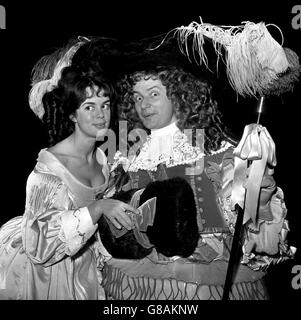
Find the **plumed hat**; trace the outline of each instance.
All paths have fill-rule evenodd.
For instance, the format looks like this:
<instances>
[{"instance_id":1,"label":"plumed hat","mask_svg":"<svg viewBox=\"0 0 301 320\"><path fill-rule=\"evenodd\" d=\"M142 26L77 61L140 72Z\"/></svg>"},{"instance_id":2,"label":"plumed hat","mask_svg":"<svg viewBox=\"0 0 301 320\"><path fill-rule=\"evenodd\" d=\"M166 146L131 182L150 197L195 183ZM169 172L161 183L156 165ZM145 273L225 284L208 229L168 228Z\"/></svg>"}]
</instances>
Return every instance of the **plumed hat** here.
<instances>
[{"instance_id":1,"label":"plumed hat","mask_svg":"<svg viewBox=\"0 0 301 320\"><path fill-rule=\"evenodd\" d=\"M121 77L126 74L144 70L151 70L158 66L177 66L188 70L193 73L207 72L203 66L197 66L194 61L189 61L179 48L177 39L173 37L166 37L166 33L155 37L143 39L136 41L129 41L100 37L93 37L78 50L73 57L72 64L82 66L91 65L100 69L109 77L116 79ZM212 55L211 58L216 60L216 56Z\"/></svg>"},{"instance_id":2,"label":"plumed hat","mask_svg":"<svg viewBox=\"0 0 301 320\"><path fill-rule=\"evenodd\" d=\"M293 50L283 47L273 38L268 29L269 25L262 23L245 22L238 26L217 26L201 22L193 22L187 26L182 26L157 36L136 41L129 41L103 37L80 37L72 39L67 45L48 56L41 59L33 69L32 88L29 97L29 103L32 110L42 119L43 111L42 98L45 92L52 90L57 84L62 68L71 64L87 67L94 67L102 70L109 79L118 79L124 74L144 70L152 69L157 66L179 66L199 76L220 81L226 80L238 95L256 97L264 95L280 95L288 91L292 91L300 76L301 69L298 56Z\"/></svg>"},{"instance_id":3,"label":"plumed hat","mask_svg":"<svg viewBox=\"0 0 301 320\"><path fill-rule=\"evenodd\" d=\"M213 77L217 78L217 73L220 80L228 80L228 82L238 95L256 97L264 95L280 95L288 91L292 91L295 84L299 79L301 70L298 55L292 50L283 46L274 39L270 32L271 28L277 28L283 37L282 31L276 26L272 24L245 22L237 26L218 26L201 22L193 22L187 26L181 26L161 35L132 42L96 37L82 47L75 55L73 62L78 64L86 62L96 61L112 76L119 76L125 73L151 69L159 65L168 66L179 66L199 76L204 77L209 80Z\"/></svg>"}]
</instances>

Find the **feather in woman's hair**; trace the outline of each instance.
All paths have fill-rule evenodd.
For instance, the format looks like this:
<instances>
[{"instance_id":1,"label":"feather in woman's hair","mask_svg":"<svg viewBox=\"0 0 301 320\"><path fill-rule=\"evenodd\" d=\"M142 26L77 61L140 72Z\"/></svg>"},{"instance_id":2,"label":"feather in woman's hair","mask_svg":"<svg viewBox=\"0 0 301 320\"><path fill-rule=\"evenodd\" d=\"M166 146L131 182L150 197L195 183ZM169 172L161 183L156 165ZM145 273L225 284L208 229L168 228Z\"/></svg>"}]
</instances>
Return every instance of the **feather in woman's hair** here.
<instances>
[{"instance_id":1,"label":"feather in woman's hair","mask_svg":"<svg viewBox=\"0 0 301 320\"><path fill-rule=\"evenodd\" d=\"M83 40L85 38L81 37L74 37L69 40L67 44L64 45L64 46L57 49L52 53L44 56L37 61L32 70L31 77L31 82L34 86L37 82L45 80L50 79L53 75L55 68L60 60L64 57L70 48L71 48L77 43Z\"/></svg>"},{"instance_id":2,"label":"feather in woman's hair","mask_svg":"<svg viewBox=\"0 0 301 320\"><path fill-rule=\"evenodd\" d=\"M72 39L69 43L64 46L60 48L59 48L52 53L44 56L37 61L32 70L31 77L31 81L32 85L36 84L37 82L49 79L52 77L54 70L58 62L72 46L76 43L75 39Z\"/></svg>"},{"instance_id":3,"label":"feather in woman's hair","mask_svg":"<svg viewBox=\"0 0 301 320\"><path fill-rule=\"evenodd\" d=\"M61 71L72 63L72 59L77 50L85 43L90 40L88 38L80 37L75 38L71 39L68 44L61 48L56 50L55 52L47 56L42 57L36 64L33 69L32 74L32 87L29 93L29 106L38 117L42 119L45 112L43 104L42 99L45 93L51 91L56 87L59 80L61 76Z\"/></svg>"}]
</instances>

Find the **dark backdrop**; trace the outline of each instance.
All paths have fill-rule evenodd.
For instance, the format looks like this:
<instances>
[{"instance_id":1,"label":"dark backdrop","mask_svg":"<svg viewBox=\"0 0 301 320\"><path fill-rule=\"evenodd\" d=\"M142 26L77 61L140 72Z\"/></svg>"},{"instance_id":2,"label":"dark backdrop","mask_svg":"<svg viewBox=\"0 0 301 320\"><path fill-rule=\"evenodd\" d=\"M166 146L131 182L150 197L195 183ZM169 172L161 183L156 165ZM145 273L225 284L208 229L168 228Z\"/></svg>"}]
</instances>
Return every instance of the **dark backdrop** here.
<instances>
[{"instance_id":1,"label":"dark backdrop","mask_svg":"<svg viewBox=\"0 0 301 320\"><path fill-rule=\"evenodd\" d=\"M22 215L24 207L26 178L34 166L39 150L47 146L45 134L40 123L28 107L29 82L31 70L35 62L42 56L65 44L68 39L76 35L95 35L133 40L154 36L168 31L175 27L188 24L193 21L199 21L200 15L204 22L222 25L238 25L244 21L274 23L280 27L284 35L284 46L291 48L301 57L301 29L294 29L291 23L293 18L292 7L298 3L292 2L274 3L243 1L239 4L229 1L222 4L215 2L191 1L169 2L162 1L158 2L142 1L135 3L129 1L104 3L100 1L91 2L87 1L76 4L69 2L42 1L34 3L15 4L2 2L6 9L6 30L0 30L0 46L1 112L1 161L2 183L0 224L17 215ZM277 146L276 152L278 162L275 172L277 183L284 191L291 229L290 238L293 244L299 247L296 259L272 269L269 274L268 283L272 299L296 300L300 295L301 289L295 290L291 287L292 267L297 264L301 265L300 255L301 245L299 233L301 226L299 203L301 195L298 187L300 179L299 158L299 137L300 124L299 114L301 90L299 84L292 93L280 97L267 99L261 122L270 132ZM225 121L235 134L241 135L245 125L256 121L256 100L237 98L234 92L225 86L218 93L219 104L224 114ZM281 41L279 33L275 32L276 40Z\"/></svg>"}]
</instances>

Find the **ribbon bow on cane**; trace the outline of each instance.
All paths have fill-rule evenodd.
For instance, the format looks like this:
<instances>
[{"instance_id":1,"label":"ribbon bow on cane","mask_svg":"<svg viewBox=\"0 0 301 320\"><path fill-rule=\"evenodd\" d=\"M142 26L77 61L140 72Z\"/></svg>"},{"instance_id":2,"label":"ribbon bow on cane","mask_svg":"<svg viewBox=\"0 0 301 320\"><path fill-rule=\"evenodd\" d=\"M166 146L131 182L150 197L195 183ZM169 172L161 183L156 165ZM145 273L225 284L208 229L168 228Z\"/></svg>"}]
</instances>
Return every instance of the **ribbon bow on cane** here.
<instances>
[{"instance_id":1,"label":"ribbon bow on cane","mask_svg":"<svg viewBox=\"0 0 301 320\"><path fill-rule=\"evenodd\" d=\"M232 196L231 195L232 205L238 204L241 208L245 208L243 223L244 225L250 218L255 225L257 221L258 202L261 185L264 173L265 173L267 164L273 167L276 167L275 143L266 128L258 124L250 124L245 127L242 139L241 140L233 153L235 155L234 172ZM249 165L250 160L251 164Z\"/></svg>"}]
</instances>

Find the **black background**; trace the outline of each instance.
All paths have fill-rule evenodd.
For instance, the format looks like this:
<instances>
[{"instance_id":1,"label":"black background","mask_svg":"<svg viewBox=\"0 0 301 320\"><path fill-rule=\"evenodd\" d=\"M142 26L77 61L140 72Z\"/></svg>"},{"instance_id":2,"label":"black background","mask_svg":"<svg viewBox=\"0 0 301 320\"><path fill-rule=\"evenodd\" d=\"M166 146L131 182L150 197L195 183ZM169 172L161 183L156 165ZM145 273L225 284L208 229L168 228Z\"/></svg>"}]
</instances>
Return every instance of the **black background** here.
<instances>
[{"instance_id":1,"label":"black background","mask_svg":"<svg viewBox=\"0 0 301 320\"><path fill-rule=\"evenodd\" d=\"M35 62L44 55L52 52L57 48L65 44L69 38L78 35L94 35L135 40L165 33L174 28L199 20L200 15L204 22L220 25L238 25L245 21L272 23L280 27L284 36L284 46L293 49L301 58L301 29L293 29L291 22L293 18L292 8L297 2L283 2L279 3L246 1L238 2L225 1L221 4L215 1L185 1L174 2L155 1L110 1L106 3L99 1L83 1L76 4L71 1L45 1L26 3L0 2L6 9L6 30L0 30L0 86L1 172L2 181L0 225L15 216L22 215L24 207L26 178L34 166L39 150L47 146L45 134L39 121L29 109L27 97L30 87L30 73ZM301 196L300 187L300 123L299 113L301 92L299 83L295 88L293 93L286 94L281 97L267 99L261 122L268 129L276 144L277 166L274 174L278 185L284 190L291 230L289 237L291 243L298 247L296 259L271 269L268 278L268 283L272 300L296 301L300 296L301 289L296 290L291 287L293 265L301 265L300 253L301 247L300 234L301 224L299 204ZM256 121L256 99L237 98L235 93L225 85L218 94L219 104L224 114L225 121L235 134L240 136L245 125ZM281 38L275 27L272 33L280 43Z\"/></svg>"}]
</instances>

